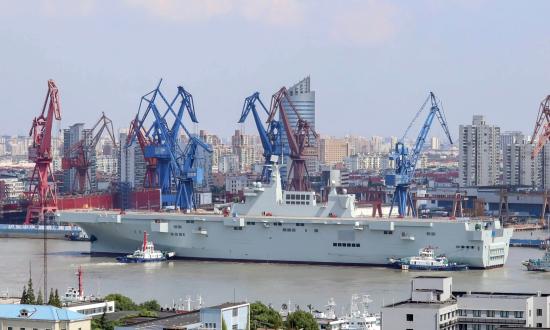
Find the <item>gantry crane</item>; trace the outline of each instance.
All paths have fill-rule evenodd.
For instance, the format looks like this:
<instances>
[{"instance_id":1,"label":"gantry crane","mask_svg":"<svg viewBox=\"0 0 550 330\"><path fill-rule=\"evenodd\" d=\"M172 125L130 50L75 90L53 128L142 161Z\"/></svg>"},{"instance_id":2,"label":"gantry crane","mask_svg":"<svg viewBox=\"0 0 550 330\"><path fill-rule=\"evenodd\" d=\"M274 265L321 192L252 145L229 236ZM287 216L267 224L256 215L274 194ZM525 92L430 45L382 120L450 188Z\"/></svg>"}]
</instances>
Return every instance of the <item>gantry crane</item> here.
<instances>
[{"instance_id":1,"label":"gantry crane","mask_svg":"<svg viewBox=\"0 0 550 330\"><path fill-rule=\"evenodd\" d=\"M29 148L29 160L35 163L34 169L32 173L26 195L30 202L24 223L28 224L34 221L45 223L46 214L52 214L57 211L57 192L55 180L51 166L53 156L52 151L52 128L54 120L61 120L61 112L58 88L53 80L48 80L48 89L41 114L33 119L32 126L29 135L32 136L32 144Z\"/></svg>"},{"instance_id":2,"label":"gantry crane","mask_svg":"<svg viewBox=\"0 0 550 330\"><path fill-rule=\"evenodd\" d=\"M137 117L131 122L130 126L128 136L127 135L126 147L128 147L132 144L132 140L135 139L137 140L141 150L144 155L146 147L152 145L152 139L145 136L146 134L144 127L139 128L139 120ZM143 184L144 188L149 188L158 187L159 183L158 181L157 168L157 159L153 157L147 157L143 156L146 163L146 169Z\"/></svg>"},{"instance_id":3,"label":"gantry crane","mask_svg":"<svg viewBox=\"0 0 550 330\"><path fill-rule=\"evenodd\" d=\"M396 143L394 150L390 154L390 160L395 160L395 173L386 176L386 185L395 187L390 210L390 217L394 206L397 203L398 209L399 217L404 217L407 213L407 206L412 212L413 216L416 216L416 211L409 188L414 178L416 167L429 131L431 127L434 117L437 117L450 143L453 143L443 111L440 108L440 102L431 91L426 100L409 125L405 133L400 141ZM413 124L429 103L431 104L430 110L426 119L421 129L411 152L410 153L404 142L405 137Z\"/></svg>"},{"instance_id":4,"label":"gantry crane","mask_svg":"<svg viewBox=\"0 0 550 330\"><path fill-rule=\"evenodd\" d=\"M258 91L249 96L245 99L240 119L239 119L238 123L244 123L249 113L252 113L259 136L262 143L264 160L264 166L262 170L261 181L266 183L270 182L271 176L271 167L270 165L278 163L283 158L282 135L281 123L273 118L272 118L266 122L267 127L264 126L257 109L256 103L258 103L265 113L269 116L269 111L261 100Z\"/></svg>"},{"instance_id":5,"label":"gantry crane","mask_svg":"<svg viewBox=\"0 0 550 330\"><path fill-rule=\"evenodd\" d=\"M537 118L535 125L534 131L531 137L531 145L537 140L537 143L533 150L532 155L533 159L538 155L550 138L550 94L546 98L541 101Z\"/></svg>"},{"instance_id":6,"label":"gantry crane","mask_svg":"<svg viewBox=\"0 0 550 330\"><path fill-rule=\"evenodd\" d=\"M194 183L199 183L203 178L203 169L194 167L197 149L201 148L207 152L212 152L211 147L199 138L189 132L183 123L183 115L187 111L193 123L198 123L195 112L192 95L179 85L177 95L169 102L160 89L162 78L156 88L142 97L139 107L137 118L138 122L129 141L129 146L136 137L136 132L145 131L144 137L150 141L144 148L144 158L156 158L156 168L158 180L161 191L163 206L173 206L183 210L189 210L195 208L194 193ZM189 141L183 149L180 142L180 132L182 128ZM148 128L145 126L150 114L152 122ZM179 107L177 113L173 107L179 102ZM140 112L145 108L141 117ZM163 112L160 108L166 108ZM171 119L171 125L167 122Z\"/></svg>"},{"instance_id":7,"label":"gantry crane","mask_svg":"<svg viewBox=\"0 0 550 330\"><path fill-rule=\"evenodd\" d=\"M287 136L290 152L290 157L292 161L289 171L289 180L288 189L296 191L307 191L310 189L309 174L305 163L304 152L306 148L312 146L310 139L317 139L318 136L314 129L310 127L309 123L305 120L301 118L289 96L286 87L282 87L279 91L275 93L272 97L269 115L267 122L273 121L278 110ZM283 100L286 100L291 110L296 114L297 118L296 127L291 127L288 116Z\"/></svg>"},{"instance_id":8,"label":"gantry crane","mask_svg":"<svg viewBox=\"0 0 550 330\"><path fill-rule=\"evenodd\" d=\"M66 151L62 159L62 169L66 170L75 169L74 178L74 184L70 191L81 193L93 190L90 176L90 168L92 164L92 157L101 138L106 131L116 151L117 147L112 121L103 113L100 118L90 130L84 133L82 138L71 146Z\"/></svg>"}]
</instances>

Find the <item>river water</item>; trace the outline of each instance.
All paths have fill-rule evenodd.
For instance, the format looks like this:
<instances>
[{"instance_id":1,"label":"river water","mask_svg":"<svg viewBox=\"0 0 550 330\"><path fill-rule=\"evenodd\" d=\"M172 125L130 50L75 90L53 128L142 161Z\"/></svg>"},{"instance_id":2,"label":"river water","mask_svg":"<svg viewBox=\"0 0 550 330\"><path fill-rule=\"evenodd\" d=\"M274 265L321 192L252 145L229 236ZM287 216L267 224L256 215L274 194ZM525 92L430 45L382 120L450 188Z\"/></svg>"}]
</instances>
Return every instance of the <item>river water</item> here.
<instances>
[{"instance_id":1,"label":"river water","mask_svg":"<svg viewBox=\"0 0 550 330\"><path fill-rule=\"evenodd\" d=\"M411 278L426 273L408 272L384 268L243 263L192 261L178 260L160 264L119 264L111 257L92 257L82 253L89 251L89 243L57 240L48 240L48 286L58 288L61 294L70 286L77 287L76 268L82 265L85 293L103 295L114 292L121 293L139 301L156 298L163 305L169 305L190 295L201 295L205 304L210 305L233 300L261 301L272 304L278 310L283 303L299 304L303 309L308 304L321 309L332 296L337 304L337 312L348 307L351 294L369 294L373 300L370 310L378 311L381 305L408 298ZM550 292L550 273L526 272L521 265L522 260L543 256L543 250L525 248L512 248L506 265L502 268L487 270L473 270L461 272L445 272L453 277L453 289L458 290L471 290L521 292ZM30 264L35 288L42 287L42 256L43 242L38 239L0 239L0 293L7 292L11 295L18 295L28 278Z\"/></svg>"}]
</instances>

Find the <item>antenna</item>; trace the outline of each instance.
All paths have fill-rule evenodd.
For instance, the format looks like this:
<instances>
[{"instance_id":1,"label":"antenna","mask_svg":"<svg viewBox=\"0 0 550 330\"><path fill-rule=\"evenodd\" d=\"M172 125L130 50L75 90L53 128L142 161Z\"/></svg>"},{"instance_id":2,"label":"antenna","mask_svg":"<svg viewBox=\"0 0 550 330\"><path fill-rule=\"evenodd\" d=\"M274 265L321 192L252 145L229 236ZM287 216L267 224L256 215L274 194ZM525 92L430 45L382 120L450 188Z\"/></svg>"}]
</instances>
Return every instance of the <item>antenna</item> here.
<instances>
[{"instance_id":1,"label":"antenna","mask_svg":"<svg viewBox=\"0 0 550 330\"><path fill-rule=\"evenodd\" d=\"M47 227L46 214L44 214L44 219L43 224L44 228L43 235L43 270L44 290L44 295L46 295L48 291L47 280Z\"/></svg>"}]
</instances>

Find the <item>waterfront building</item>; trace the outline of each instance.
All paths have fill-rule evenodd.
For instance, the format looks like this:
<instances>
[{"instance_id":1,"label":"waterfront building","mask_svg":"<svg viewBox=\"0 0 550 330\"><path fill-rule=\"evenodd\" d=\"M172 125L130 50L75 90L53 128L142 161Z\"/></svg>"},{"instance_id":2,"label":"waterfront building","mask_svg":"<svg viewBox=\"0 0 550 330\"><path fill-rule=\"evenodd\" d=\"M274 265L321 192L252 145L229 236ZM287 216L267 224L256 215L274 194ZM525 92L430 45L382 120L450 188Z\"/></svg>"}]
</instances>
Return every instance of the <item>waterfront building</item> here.
<instances>
[{"instance_id":1,"label":"waterfront building","mask_svg":"<svg viewBox=\"0 0 550 330\"><path fill-rule=\"evenodd\" d=\"M500 128L496 126L488 125L485 121L484 117L480 115L474 115L473 120L471 125L460 125L459 130L459 181L462 186L486 186L499 184L500 168Z\"/></svg>"},{"instance_id":2,"label":"waterfront building","mask_svg":"<svg viewBox=\"0 0 550 330\"><path fill-rule=\"evenodd\" d=\"M512 293L457 291L452 291L452 278L440 276L419 276L412 280L410 299L382 307L382 329L421 329L425 330L436 329L459 330L484 329L496 329L503 326L515 327L544 328L550 327L550 295L539 292L533 293Z\"/></svg>"},{"instance_id":3,"label":"waterfront building","mask_svg":"<svg viewBox=\"0 0 550 330\"><path fill-rule=\"evenodd\" d=\"M91 317L69 310L46 305L0 304L0 329L14 330L17 329L48 329L57 330L61 329L70 330L91 330Z\"/></svg>"}]
</instances>

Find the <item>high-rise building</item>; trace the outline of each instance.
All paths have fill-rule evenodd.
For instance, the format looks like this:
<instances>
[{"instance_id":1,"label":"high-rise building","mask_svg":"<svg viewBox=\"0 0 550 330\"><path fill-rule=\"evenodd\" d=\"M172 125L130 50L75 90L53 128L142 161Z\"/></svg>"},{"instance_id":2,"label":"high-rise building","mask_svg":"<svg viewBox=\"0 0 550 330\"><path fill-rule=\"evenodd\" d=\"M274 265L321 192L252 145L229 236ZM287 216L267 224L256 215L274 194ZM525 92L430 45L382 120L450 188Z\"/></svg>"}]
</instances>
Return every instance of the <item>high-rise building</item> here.
<instances>
[{"instance_id":1,"label":"high-rise building","mask_svg":"<svg viewBox=\"0 0 550 330\"><path fill-rule=\"evenodd\" d=\"M431 137L430 142L430 148L433 150L439 150L440 148L440 141L438 137Z\"/></svg>"},{"instance_id":2,"label":"high-rise building","mask_svg":"<svg viewBox=\"0 0 550 330\"><path fill-rule=\"evenodd\" d=\"M260 141L258 136L254 135L248 135L244 134L239 130L235 130L235 132L231 139L232 141L232 149L234 154L238 157L239 165L239 170L242 172L248 172L252 170L253 164L261 162L262 149Z\"/></svg>"},{"instance_id":3,"label":"high-rise building","mask_svg":"<svg viewBox=\"0 0 550 330\"><path fill-rule=\"evenodd\" d=\"M501 136L500 141L502 150L504 151L506 146L514 144L521 144L525 141L526 141L525 137L523 133L518 131L506 131L501 134Z\"/></svg>"},{"instance_id":4,"label":"high-rise building","mask_svg":"<svg viewBox=\"0 0 550 330\"><path fill-rule=\"evenodd\" d=\"M299 115L301 119L306 120L312 130L315 130L316 121L315 106L315 91L312 91L310 87L310 77L308 76L293 86L288 88L289 97L296 110L297 114L292 111L287 101L283 99L283 106L286 111L290 126L295 128L297 124ZM319 161L316 142L313 140L311 141L312 147L306 147L304 154L304 158L306 161L306 166L309 173L317 172L319 165ZM283 132L282 140L285 150L285 154L290 154L288 147L288 140L285 132ZM289 157L285 157L286 159L287 168L289 168L290 162ZM286 175L286 171L283 170L281 174Z\"/></svg>"},{"instance_id":5,"label":"high-rise building","mask_svg":"<svg viewBox=\"0 0 550 330\"><path fill-rule=\"evenodd\" d=\"M63 130L63 157L75 157L74 150L71 148L82 140L85 144L89 144L92 138L91 129L85 129L83 123L77 123ZM90 162L90 165L88 169L88 173L89 181L85 180L85 187L80 187L78 188L84 191L97 190L97 186L96 173L97 169L96 150L89 150L87 155ZM77 179L76 174L76 169L72 168L63 170L63 192L68 193L73 191L77 186L75 180Z\"/></svg>"},{"instance_id":6,"label":"high-rise building","mask_svg":"<svg viewBox=\"0 0 550 330\"><path fill-rule=\"evenodd\" d=\"M120 138L119 165L119 182L128 182L131 187L143 187L145 178L146 168L146 163L141 148L137 142L134 142L131 146L127 147L126 144L128 134L127 130L122 130L119 134Z\"/></svg>"},{"instance_id":7,"label":"high-rise building","mask_svg":"<svg viewBox=\"0 0 550 330\"><path fill-rule=\"evenodd\" d=\"M550 189L550 144L545 145L539 154L534 159L532 155L535 145L523 141L519 143L510 144L503 147L503 183L507 185L518 186L529 186L538 190L546 190Z\"/></svg>"},{"instance_id":8,"label":"high-rise building","mask_svg":"<svg viewBox=\"0 0 550 330\"><path fill-rule=\"evenodd\" d=\"M322 138L319 142L319 159L321 164L328 165L332 166L337 163L342 163L345 159L345 158L350 156L350 146L349 142L344 139L328 138Z\"/></svg>"},{"instance_id":9,"label":"high-rise building","mask_svg":"<svg viewBox=\"0 0 550 330\"><path fill-rule=\"evenodd\" d=\"M499 182L500 168L500 128L496 126L487 125L483 116L478 115L474 115L473 120L471 125L460 125L459 130L459 181L462 186L476 186L497 185Z\"/></svg>"}]
</instances>

